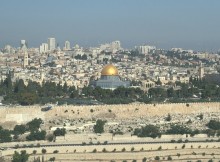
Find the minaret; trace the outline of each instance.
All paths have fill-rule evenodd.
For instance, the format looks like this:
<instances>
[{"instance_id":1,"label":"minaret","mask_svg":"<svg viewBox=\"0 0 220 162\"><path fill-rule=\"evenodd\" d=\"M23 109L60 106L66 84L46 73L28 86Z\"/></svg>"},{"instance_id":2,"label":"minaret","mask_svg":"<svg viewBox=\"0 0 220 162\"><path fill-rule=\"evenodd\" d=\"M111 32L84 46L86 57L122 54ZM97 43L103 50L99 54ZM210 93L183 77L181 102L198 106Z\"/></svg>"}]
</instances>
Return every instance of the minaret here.
<instances>
[{"instance_id":1,"label":"minaret","mask_svg":"<svg viewBox=\"0 0 220 162\"><path fill-rule=\"evenodd\" d=\"M24 57L23 62L23 66L25 69L28 65L28 55L27 51L24 51Z\"/></svg>"},{"instance_id":2,"label":"minaret","mask_svg":"<svg viewBox=\"0 0 220 162\"><path fill-rule=\"evenodd\" d=\"M203 79L204 75L204 67L203 67L201 62L199 69L199 79Z\"/></svg>"}]
</instances>

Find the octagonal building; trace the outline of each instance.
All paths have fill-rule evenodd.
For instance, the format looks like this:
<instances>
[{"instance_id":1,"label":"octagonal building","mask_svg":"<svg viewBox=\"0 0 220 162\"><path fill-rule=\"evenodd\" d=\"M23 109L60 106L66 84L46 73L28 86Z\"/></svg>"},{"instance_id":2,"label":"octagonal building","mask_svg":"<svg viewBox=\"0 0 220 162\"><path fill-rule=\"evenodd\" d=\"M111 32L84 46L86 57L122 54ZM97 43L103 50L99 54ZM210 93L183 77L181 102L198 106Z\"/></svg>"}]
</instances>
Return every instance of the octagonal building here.
<instances>
[{"instance_id":1,"label":"octagonal building","mask_svg":"<svg viewBox=\"0 0 220 162\"><path fill-rule=\"evenodd\" d=\"M130 82L128 81L122 81L119 76L118 73L118 69L114 66L111 64L106 65L102 70L101 73L101 78L98 80L93 82L92 84L96 87L101 87L103 89L109 89L113 90L117 88L118 87L122 86L123 87L128 87L130 86Z\"/></svg>"}]
</instances>

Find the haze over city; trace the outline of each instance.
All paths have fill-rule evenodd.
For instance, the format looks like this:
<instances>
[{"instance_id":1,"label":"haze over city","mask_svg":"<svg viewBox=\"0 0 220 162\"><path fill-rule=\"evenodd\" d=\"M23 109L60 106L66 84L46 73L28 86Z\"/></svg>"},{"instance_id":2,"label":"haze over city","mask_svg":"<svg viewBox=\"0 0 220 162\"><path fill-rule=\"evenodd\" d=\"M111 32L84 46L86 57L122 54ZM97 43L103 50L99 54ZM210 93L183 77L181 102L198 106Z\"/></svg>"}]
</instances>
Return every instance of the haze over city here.
<instances>
[{"instance_id":1,"label":"haze over city","mask_svg":"<svg viewBox=\"0 0 220 162\"><path fill-rule=\"evenodd\" d=\"M220 1L216 0L209 1L205 0L187 0L181 1L171 0L161 1L157 0L153 1L143 0L136 1L132 0L118 0L104 1L100 0L86 1L77 1L67 0L63 1L53 0L42 1L44 0L32 1L25 0L21 1L14 1L2 0L0 8L1 13L0 18L1 22L0 31L1 38L0 47L4 47L7 43L18 48L20 39L26 39L30 47L37 47L49 37L55 37L62 47L65 40L68 40L74 44L79 44L86 47L97 46L102 43L109 42L116 40L121 40L123 48L131 48L138 44L148 44L157 46L159 48L169 49L174 47L178 47L202 51L217 51L220 47L220 38L218 34L220 31L220 22L218 21L220 13L219 7Z\"/></svg>"},{"instance_id":2,"label":"haze over city","mask_svg":"<svg viewBox=\"0 0 220 162\"><path fill-rule=\"evenodd\" d=\"M0 11L0 152L0 162L105 162L165 162L169 161L196 162L220 162L220 41L219 0L128 0L23 0L17 1L1 0Z\"/></svg>"}]
</instances>

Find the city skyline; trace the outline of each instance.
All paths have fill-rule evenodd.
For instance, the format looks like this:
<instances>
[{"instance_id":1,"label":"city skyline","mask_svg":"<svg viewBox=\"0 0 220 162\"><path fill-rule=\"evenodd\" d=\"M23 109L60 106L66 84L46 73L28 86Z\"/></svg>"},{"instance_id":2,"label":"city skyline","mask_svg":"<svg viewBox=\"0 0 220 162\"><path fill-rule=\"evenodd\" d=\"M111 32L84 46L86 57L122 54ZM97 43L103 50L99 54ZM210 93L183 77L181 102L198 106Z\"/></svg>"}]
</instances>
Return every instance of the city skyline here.
<instances>
[{"instance_id":1,"label":"city skyline","mask_svg":"<svg viewBox=\"0 0 220 162\"><path fill-rule=\"evenodd\" d=\"M3 22L0 27L1 37L0 47L4 47L4 45L9 44L13 46L19 46L19 41L23 39L29 43L29 47L39 47L42 42L47 42L47 38L52 37L56 38L61 47L67 39L73 44L77 44L88 47L97 45L115 40L121 40L123 48L131 48L136 45L147 44L154 45L160 48L169 49L173 47L177 47L202 51L216 51L220 49L220 39L217 34L220 30L220 23L217 21L219 13L218 7L220 2L216 0L209 2L204 0L200 1L196 0L192 2L188 0L181 2L177 2L173 0L161 1L136 1L128 0L125 5L123 0L117 1L102 1L98 0L92 1L72 1L66 0L65 3L57 1L48 1L44 2L40 0L35 2L24 1L20 2L3 1L0 8L2 13L0 18Z\"/></svg>"}]
</instances>

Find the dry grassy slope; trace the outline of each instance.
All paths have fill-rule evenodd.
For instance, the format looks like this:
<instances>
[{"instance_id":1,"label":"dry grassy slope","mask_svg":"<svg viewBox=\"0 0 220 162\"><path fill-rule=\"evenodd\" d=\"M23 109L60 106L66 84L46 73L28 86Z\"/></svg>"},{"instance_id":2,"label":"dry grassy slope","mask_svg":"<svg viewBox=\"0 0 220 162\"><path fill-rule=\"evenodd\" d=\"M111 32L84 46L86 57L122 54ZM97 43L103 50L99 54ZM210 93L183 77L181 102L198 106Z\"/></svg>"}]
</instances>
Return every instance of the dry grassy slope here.
<instances>
[{"instance_id":1,"label":"dry grassy slope","mask_svg":"<svg viewBox=\"0 0 220 162\"><path fill-rule=\"evenodd\" d=\"M209 103L189 103L189 106L186 105L186 103L172 104L155 104L157 105L149 104L139 104L117 105L107 105L85 106L56 106L51 110L46 112L42 112L40 106L21 107L7 108L0 108L0 122L10 121L23 122L28 121L36 117L44 119L50 119L58 116L66 118L83 118L87 119L96 118L112 118L121 119L138 118L152 116L163 116L169 114L167 113L174 114L184 114L203 113L220 112L220 102L211 102Z\"/></svg>"}]
</instances>

